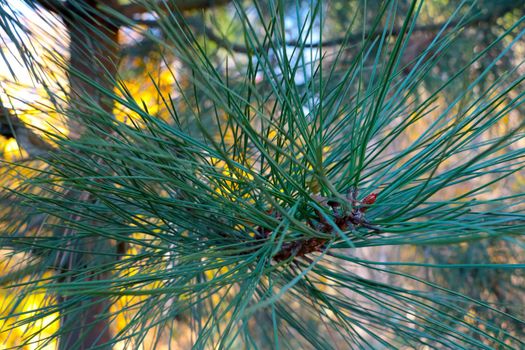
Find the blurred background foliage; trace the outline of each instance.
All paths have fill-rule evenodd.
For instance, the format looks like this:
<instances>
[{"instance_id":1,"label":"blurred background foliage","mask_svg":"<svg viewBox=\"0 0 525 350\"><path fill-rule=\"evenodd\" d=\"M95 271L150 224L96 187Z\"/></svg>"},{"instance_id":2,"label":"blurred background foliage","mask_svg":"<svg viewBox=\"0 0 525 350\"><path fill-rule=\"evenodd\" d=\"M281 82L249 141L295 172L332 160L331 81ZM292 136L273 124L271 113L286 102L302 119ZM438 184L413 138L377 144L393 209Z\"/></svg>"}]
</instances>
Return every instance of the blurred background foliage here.
<instances>
[{"instance_id":1,"label":"blurred background foliage","mask_svg":"<svg viewBox=\"0 0 525 350\"><path fill-rule=\"evenodd\" d=\"M511 81L524 76L525 46L520 38L486 75L486 70L517 36L517 30L494 44L497 38L525 16L525 3L513 0L465 2L444 0L431 0L424 3L401 61L400 81L408 77L423 81L406 96L398 96L415 104L423 101L456 73L462 76L435 95L435 108L431 111L438 117L472 81L480 77L479 88L469 90L464 101L496 95L504 88L496 84L502 75ZM38 129L68 134L71 130L61 118L57 105L67 108L68 83L64 65L69 40L65 25L48 10L14 1L1 1L6 13L15 9L28 27L33 38L30 50L43 69L55 79L44 78L48 85L37 84L8 35L4 32L2 53L8 65L1 66L0 98L2 102L0 153L5 162L20 161L26 168L7 166L2 167L2 186L14 188L27 173L41 166L21 140L29 124L37 135L46 135ZM523 269L496 268L489 264L523 264L525 260L523 235L515 235L455 243L408 244L361 248L354 253L357 257L382 263L397 261L415 263L396 267L399 275L385 274L380 263L377 270L367 268L359 272L384 283L405 287L421 286L419 282L404 275L412 275L487 303L509 314L523 316L525 301ZM118 84L114 91L124 99L131 98L153 116L173 124L171 110L164 100L169 95L178 108L177 124L188 134L199 134L199 125L192 120L196 109L210 120L201 120L217 138L232 146L239 141L234 127L221 130L214 118L225 122L227 115L213 112L214 105L202 91L192 91L192 66L166 47L180 45L166 26L149 12L135 17L136 27L121 25L118 35ZM31 278L31 270L38 261L32 251L20 252L5 245L0 252L0 283L11 288L0 288L0 349L19 348L56 348L56 340L50 336L58 329L59 315L52 307L48 316L32 318L34 308L45 309L53 300L24 289L23 282ZM206 52L207 59L221 76L226 76L233 92L246 78L247 66L252 64L253 48L246 46L244 23L236 14L232 3L209 10L185 12L181 25ZM360 50L364 32L384 9L382 1L356 1L332 0L323 5L323 22L314 21L311 35L305 39L314 43L320 41L319 28L322 27L326 75L334 68L334 77L342 76ZM152 327L141 340L145 348L171 347L184 349L195 343L191 312L180 313L168 332ZM317 53L316 48L305 47L299 54L292 43L305 38L297 24L309 16L311 1L284 1L286 39L290 41L286 50L293 60L311 61ZM457 315L505 342L505 337L478 320L488 320L525 342L525 328L520 319L501 319L497 313L482 307L472 307L467 314ZM111 325L114 333L120 332L143 307L152 307L145 296L114 297L112 308L115 315ZM525 185L525 173L521 170L500 181L495 182L476 195L480 201L514 196L522 193ZM450 187L431 198L435 201L458 196L499 177L498 171L488 171L465 182ZM412 122L402 137L388 146L390 153L400 152L414 142L436 120L431 117ZM524 107L520 105L507 112L503 120L489 128L483 137L494 138L517 128L523 121ZM391 26L393 32L402 27L405 16L410 10L410 1L398 0L394 20L384 15L372 35L381 36L381 29ZM427 48L451 17L450 27L468 14L463 30L448 30L442 35L455 40L442 42L449 47L434 56ZM255 12L270 17L274 8L263 1L258 7L246 1L246 15L263 42L265 33ZM117 119L131 125L145 123L126 103L116 102L112 109ZM364 78L354 84L365 84L377 78L373 70L376 46L369 44L368 59L362 61ZM307 90L311 72L303 67L295 72L294 81L298 91ZM273 82L264 75L262 69L253 77L262 91L271 90ZM304 323L324 330L322 316L304 313ZM518 138L515 143L501 150L500 155L524 148L524 140ZM451 170L463 161L455 154L440 165ZM216 189L222 196L238 190L233 181ZM228 295L228 287L215 289L212 305ZM461 115L469 105L465 102L457 104L448 113ZM212 275L228 272L228 264L206 272ZM25 222L29 232L38 230L42 223ZM13 286L12 271L20 271L19 286ZM509 101L518 97L521 91L510 91L505 97ZM271 108L273 96L269 95L260 108ZM487 50L473 65L467 65L482 50ZM418 118L408 114L400 107L400 118ZM114 348L125 348L131 344L124 339ZM311 281L321 288L328 288L321 279ZM517 213L524 209L522 202L511 208ZM123 266L121 272L132 275L134 269ZM295 308L293 296L287 296L291 308ZM393 45L396 38L386 38L386 45ZM337 89L338 79L332 79L329 83ZM0 203L7 211L13 203ZM300 345L290 338L288 346ZM487 211L496 210L489 201ZM416 63L425 51L424 62ZM20 298L12 298L19 293L28 293ZM268 48L268 57L276 54ZM9 70L16 70L17 80ZM338 51L343 42L346 50ZM21 339L32 339L25 345ZM416 264L436 264L431 267ZM130 245L129 254L136 248ZM249 174L235 176L248 178ZM146 288L155 288L155 282ZM170 303L168 296L162 302ZM317 186L307 181L307 186ZM261 320L269 316L259 315Z\"/></svg>"}]
</instances>

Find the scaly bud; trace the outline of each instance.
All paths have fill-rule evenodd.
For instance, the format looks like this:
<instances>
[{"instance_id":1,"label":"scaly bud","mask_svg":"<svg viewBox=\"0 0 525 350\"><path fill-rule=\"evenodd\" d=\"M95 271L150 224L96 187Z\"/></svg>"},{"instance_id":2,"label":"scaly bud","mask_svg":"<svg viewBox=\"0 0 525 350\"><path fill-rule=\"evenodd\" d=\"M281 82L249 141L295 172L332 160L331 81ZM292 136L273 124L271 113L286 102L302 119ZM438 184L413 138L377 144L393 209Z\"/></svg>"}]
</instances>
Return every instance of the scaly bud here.
<instances>
[{"instance_id":1,"label":"scaly bud","mask_svg":"<svg viewBox=\"0 0 525 350\"><path fill-rule=\"evenodd\" d=\"M367 207L375 203L377 196L377 194L375 193L371 193L362 200L361 203L363 206L358 210L363 213L369 208Z\"/></svg>"}]
</instances>

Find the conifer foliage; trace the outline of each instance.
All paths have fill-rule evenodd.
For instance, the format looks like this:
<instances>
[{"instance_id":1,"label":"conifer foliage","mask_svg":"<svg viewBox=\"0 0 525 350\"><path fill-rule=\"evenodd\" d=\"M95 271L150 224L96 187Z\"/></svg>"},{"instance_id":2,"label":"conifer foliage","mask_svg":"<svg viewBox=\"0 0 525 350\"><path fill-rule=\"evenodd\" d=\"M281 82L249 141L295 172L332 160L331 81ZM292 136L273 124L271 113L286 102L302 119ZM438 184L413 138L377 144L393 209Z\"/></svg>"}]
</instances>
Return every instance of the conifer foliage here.
<instances>
[{"instance_id":1,"label":"conifer foliage","mask_svg":"<svg viewBox=\"0 0 525 350\"><path fill-rule=\"evenodd\" d=\"M491 7L484 2L462 1L452 5L434 1L194 1L0 0L0 27L13 52L1 55L8 68L17 57L41 95L36 102L5 91L3 103L15 115L20 102L36 110L47 122L36 128L19 114L15 128L3 126L23 150L15 159L2 161L1 247L7 269L0 274L0 288L14 294L0 307L0 335L16 347L53 345L61 349L161 348L280 349L517 349L525 347L523 315L524 221L523 207L524 129L524 6L510 0ZM52 35L38 30L48 25L58 29L62 36L52 45L45 45ZM471 37L488 31L489 42L476 45ZM496 247L508 247L497 259ZM450 280L446 276L464 276L465 280ZM12 81L17 81L19 73L11 70ZM25 326L23 334L12 333Z\"/></svg>"}]
</instances>

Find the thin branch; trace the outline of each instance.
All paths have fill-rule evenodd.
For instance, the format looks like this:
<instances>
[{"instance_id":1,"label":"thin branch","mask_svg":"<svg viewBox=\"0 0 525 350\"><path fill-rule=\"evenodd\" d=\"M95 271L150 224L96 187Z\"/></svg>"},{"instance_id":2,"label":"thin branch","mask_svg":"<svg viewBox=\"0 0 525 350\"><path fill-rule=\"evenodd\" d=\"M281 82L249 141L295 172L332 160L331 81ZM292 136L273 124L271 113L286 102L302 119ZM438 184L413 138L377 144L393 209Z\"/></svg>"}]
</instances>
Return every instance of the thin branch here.
<instances>
[{"instance_id":1,"label":"thin branch","mask_svg":"<svg viewBox=\"0 0 525 350\"><path fill-rule=\"evenodd\" d=\"M131 18L135 15L150 12L152 7L169 6L167 9L171 10L188 11L193 10L206 9L212 7L224 5L230 2L232 0L172 0L169 2L164 2L162 1L156 4L150 6L146 6L142 4L135 3L124 5L120 7L119 12L125 16Z\"/></svg>"},{"instance_id":2,"label":"thin branch","mask_svg":"<svg viewBox=\"0 0 525 350\"><path fill-rule=\"evenodd\" d=\"M58 15L62 15L67 8L66 4L68 4L64 1L58 0L36 0L36 3L46 10L54 13Z\"/></svg>"},{"instance_id":3,"label":"thin branch","mask_svg":"<svg viewBox=\"0 0 525 350\"><path fill-rule=\"evenodd\" d=\"M414 32L434 32L440 30L446 26L448 30L458 26L467 27L472 27L484 23L491 22L500 17L518 8L525 8L523 4L517 2L506 6L496 12L489 12L482 16L479 16L468 21L460 19L453 21L416 26L411 30ZM300 42L296 40L285 41L285 46L299 46L307 48L328 47L352 43L358 43L366 40L370 40L381 36L385 33L384 29L379 29L371 33L358 33L343 37L326 40L322 42ZM210 40L214 42L219 46L225 49L240 53L249 53L255 51L243 45L232 43L225 38L220 36L211 28L207 26L200 20L196 18L186 19L189 25L198 30ZM402 27L394 28L385 34L388 36L397 36L401 34ZM136 23L153 26L158 23L154 20L143 20ZM258 49L262 51L268 50L269 46Z\"/></svg>"},{"instance_id":4,"label":"thin branch","mask_svg":"<svg viewBox=\"0 0 525 350\"><path fill-rule=\"evenodd\" d=\"M27 152L30 157L35 159L47 156L54 149L51 145L44 141L41 137L28 127L24 125L22 125L17 128L16 132L15 139L19 146Z\"/></svg>"},{"instance_id":5,"label":"thin branch","mask_svg":"<svg viewBox=\"0 0 525 350\"><path fill-rule=\"evenodd\" d=\"M3 136L15 139L19 147L23 148L31 158L38 158L46 155L53 150L52 146L41 138L32 128L21 121L16 114L4 107L0 100L0 130Z\"/></svg>"}]
</instances>

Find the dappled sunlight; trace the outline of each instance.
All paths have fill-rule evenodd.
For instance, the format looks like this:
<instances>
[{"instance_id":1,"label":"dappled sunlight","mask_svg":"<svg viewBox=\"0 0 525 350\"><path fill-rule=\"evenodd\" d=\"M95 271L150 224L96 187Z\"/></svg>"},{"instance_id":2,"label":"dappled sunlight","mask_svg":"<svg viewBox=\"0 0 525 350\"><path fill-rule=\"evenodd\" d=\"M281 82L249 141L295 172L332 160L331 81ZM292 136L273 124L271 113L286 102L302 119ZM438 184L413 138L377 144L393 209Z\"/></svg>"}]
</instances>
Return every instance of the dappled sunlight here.
<instances>
[{"instance_id":1,"label":"dappled sunlight","mask_svg":"<svg viewBox=\"0 0 525 350\"><path fill-rule=\"evenodd\" d=\"M23 287L23 284L32 282L31 275L19 281L21 286L16 286L6 289L0 289L0 330L0 349L6 349L15 348L23 350L32 350L36 349L51 350L56 348L57 340L51 336L58 330L59 324L59 316L57 312L51 313L47 313L41 309L48 305L52 305L54 301L43 293L35 291L25 295L21 298L14 296L20 296L26 292ZM26 263L22 257L16 255L7 258L9 251L4 250L0 250L0 254L5 257L0 259L0 281L6 282L2 280L6 277L3 272L8 272L22 271L30 266ZM45 279L51 275L49 274L43 276Z\"/></svg>"}]
</instances>

